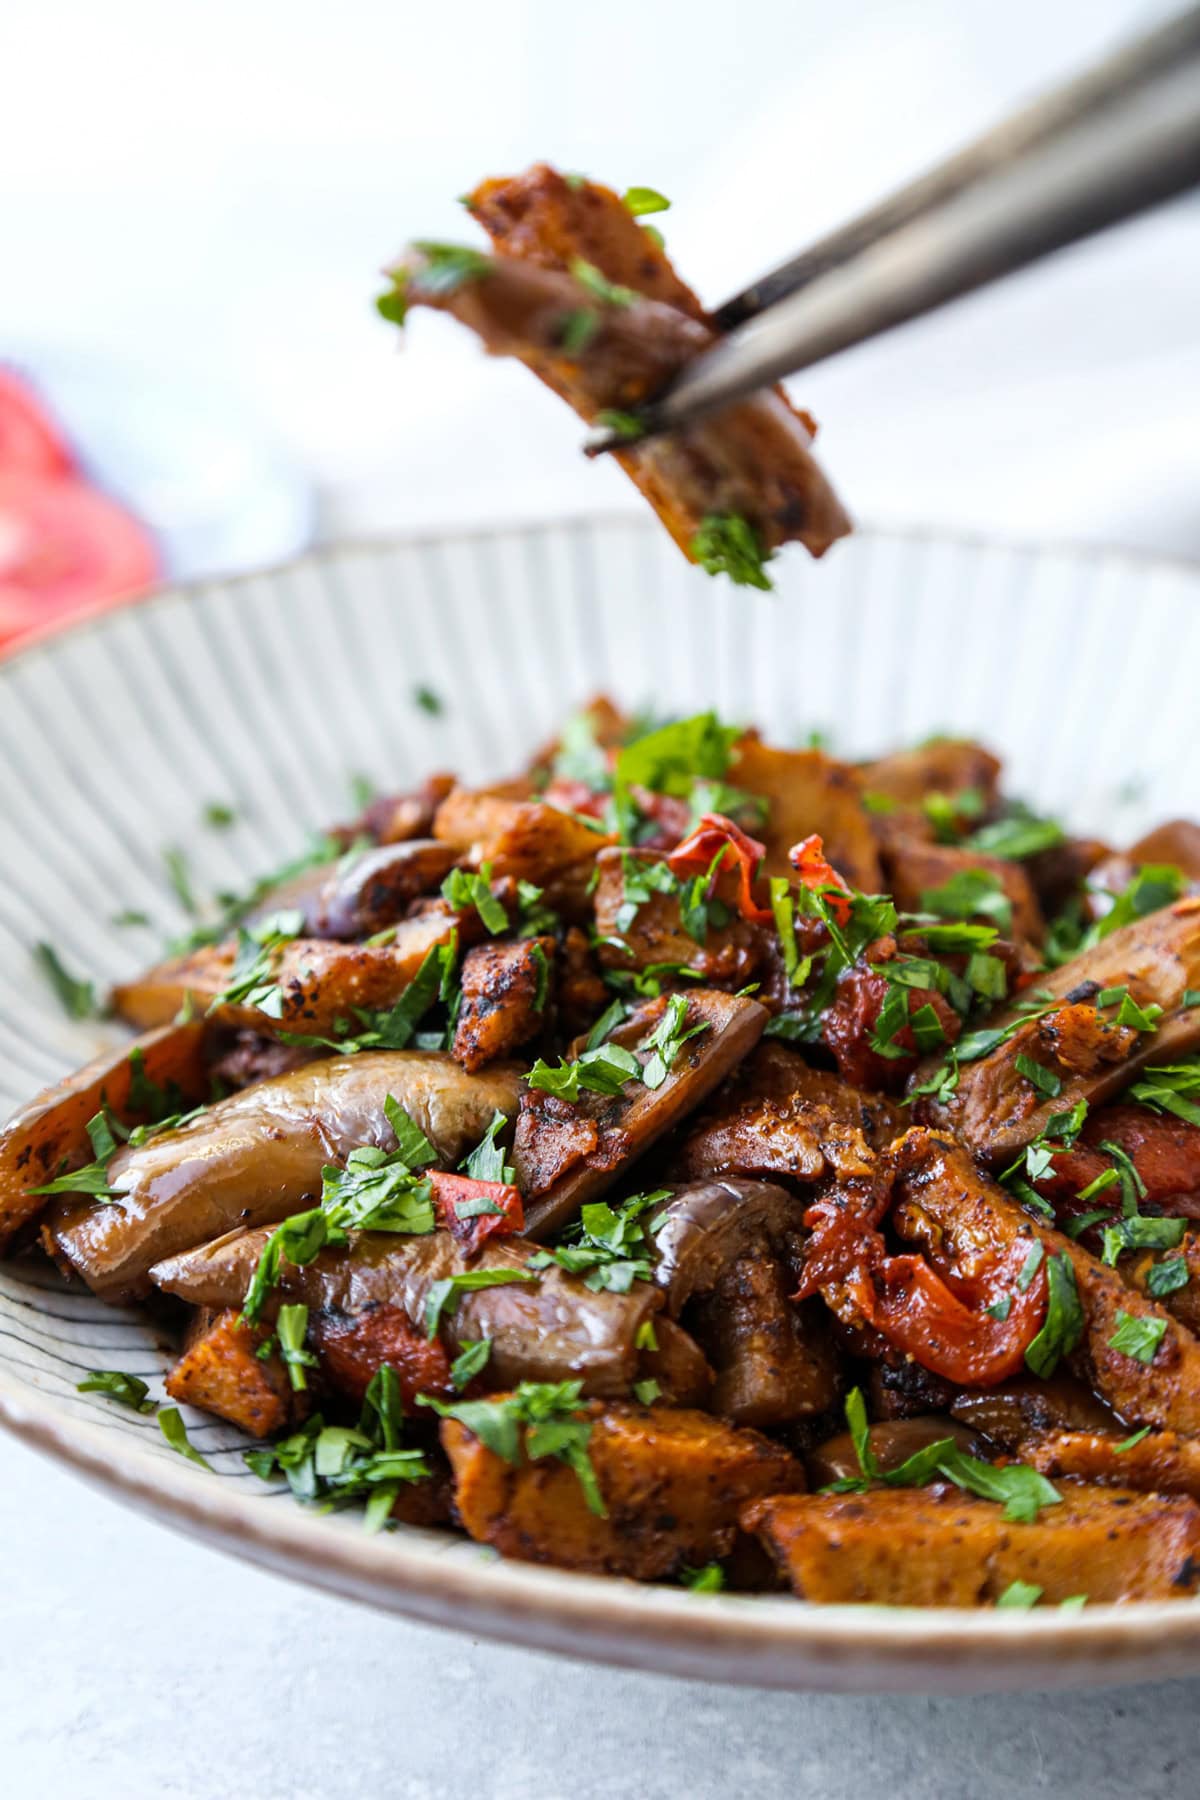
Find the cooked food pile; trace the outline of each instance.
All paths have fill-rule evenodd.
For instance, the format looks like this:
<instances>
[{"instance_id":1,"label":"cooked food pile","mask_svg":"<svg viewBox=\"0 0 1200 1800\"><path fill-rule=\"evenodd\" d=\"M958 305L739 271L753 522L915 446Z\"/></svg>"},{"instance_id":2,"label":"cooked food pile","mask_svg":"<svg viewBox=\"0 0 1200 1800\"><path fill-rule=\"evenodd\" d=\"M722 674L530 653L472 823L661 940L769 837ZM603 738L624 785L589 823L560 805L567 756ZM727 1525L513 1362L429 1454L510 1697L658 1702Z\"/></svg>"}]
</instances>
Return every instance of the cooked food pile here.
<instances>
[{"instance_id":1,"label":"cooked food pile","mask_svg":"<svg viewBox=\"0 0 1200 1800\"><path fill-rule=\"evenodd\" d=\"M799 540L816 557L850 530L850 521L810 452L816 428L811 416L794 408L781 387L769 389L702 422L639 445L633 409L656 397L682 369L714 343L717 331L694 293L675 273L656 228L640 222L644 215L667 210L668 201L652 189L634 188L623 199L606 187L541 164L520 176L485 180L463 203L492 240L493 254L459 244L417 241L387 273L392 285L377 303L385 318L402 325L414 305L445 311L473 330L490 353L518 358L590 424L607 424L630 442L617 458L689 559L744 586L771 587L764 567L780 544Z\"/></svg>"},{"instance_id":2,"label":"cooked food pile","mask_svg":"<svg viewBox=\"0 0 1200 1800\"><path fill-rule=\"evenodd\" d=\"M1200 827L1175 821L1124 850L1073 837L1003 793L999 763L979 744L942 739L854 766L815 748L781 749L710 714L650 725L596 699L517 777L471 789L445 774L379 799L112 995L112 1008L143 1035L32 1102L0 1138L0 1241L114 1302L146 1301L178 1324L182 1349L165 1389L260 1439L247 1463L309 1504L364 1507L370 1529L396 1520L454 1529L511 1557L632 1578L890 1605L1065 1605L1189 1596L1200 1581L1200 916ZM145 1384L107 1369L82 1385L146 1411ZM196 1456L176 1407L158 1416L174 1448Z\"/></svg>"}]
</instances>

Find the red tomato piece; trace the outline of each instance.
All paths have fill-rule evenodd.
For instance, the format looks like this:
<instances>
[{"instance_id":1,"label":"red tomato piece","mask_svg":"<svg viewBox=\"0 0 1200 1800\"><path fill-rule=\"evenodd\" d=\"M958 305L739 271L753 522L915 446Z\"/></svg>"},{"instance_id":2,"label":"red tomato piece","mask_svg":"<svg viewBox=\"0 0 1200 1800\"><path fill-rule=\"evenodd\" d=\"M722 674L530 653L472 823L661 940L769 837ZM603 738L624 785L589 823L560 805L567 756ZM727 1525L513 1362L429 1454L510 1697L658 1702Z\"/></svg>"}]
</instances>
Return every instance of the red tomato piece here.
<instances>
[{"instance_id":1,"label":"red tomato piece","mask_svg":"<svg viewBox=\"0 0 1200 1800\"><path fill-rule=\"evenodd\" d=\"M739 885L738 911L748 923L769 924L773 922L772 909L757 904L753 892L753 885L765 854L764 845L744 832L736 823L724 815L708 813L702 816L695 831L668 856L667 861L672 873L679 877L707 872L719 855L721 859L714 870L710 893L723 867L736 868Z\"/></svg>"},{"instance_id":2,"label":"red tomato piece","mask_svg":"<svg viewBox=\"0 0 1200 1800\"><path fill-rule=\"evenodd\" d=\"M824 897L837 923L843 927L848 923L851 915L850 888L844 879L825 858L823 839L814 833L793 846L788 854L802 885L813 891L824 892ZM841 891L837 893L826 892L831 888Z\"/></svg>"},{"instance_id":3,"label":"red tomato piece","mask_svg":"<svg viewBox=\"0 0 1200 1800\"><path fill-rule=\"evenodd\" d=\"M524 1227L523 1205L519 1190L511 1184L475 1179L464 1175L429 1169L428 1174L440 1223L471 1251L477 1251L488 1238L519 1233ZM460 1216L457 1206L485 1200L499 1207L500 1211Z\"/></svg>"}]
</instances>

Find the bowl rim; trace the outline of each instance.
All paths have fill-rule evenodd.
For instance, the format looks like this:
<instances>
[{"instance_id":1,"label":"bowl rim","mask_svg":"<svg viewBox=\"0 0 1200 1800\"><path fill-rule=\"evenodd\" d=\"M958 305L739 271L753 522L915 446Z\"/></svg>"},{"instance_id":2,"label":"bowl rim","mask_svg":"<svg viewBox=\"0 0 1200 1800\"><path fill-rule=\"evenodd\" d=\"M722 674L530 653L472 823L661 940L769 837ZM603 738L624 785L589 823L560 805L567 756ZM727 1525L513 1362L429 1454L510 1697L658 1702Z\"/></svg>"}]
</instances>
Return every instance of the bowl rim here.
<instances>
[{"instance_id":1,"label":"bowl rim","mask_svg":"<svg viewBox=\"0 0 1200 1800\"><path fill-rule=\"evenodd\" d=\"M119 1500L231 1554L322 1589L422 1621L536 1649L643 1670L750 1686L837 1691L966 1692L1079 1686L1167 1678L1200 1668L1200 1600L1088 1606L1077 1612L812 1606L786 1596L709 1595L500 1559L484 1548L435 1531L404 1525L376 1538L293 1505L271 1506L198 1469L166 1459L156 1437L139 1446L73 1416L0 1362L0 1426ZM164 586L126 603L94 611L24 641L0 662L0 682L25 663L149 608L201 603L206 592L247 587L343 554L377 556L409 546L641 522L638 514L583 513L527 524L521 521L344 539L311 548L270 567ZM867 538L1126 565L1200 576L1200 562L1102 546L1025 542L919 526L859 533Z\"/></svg>"}]
</instances>

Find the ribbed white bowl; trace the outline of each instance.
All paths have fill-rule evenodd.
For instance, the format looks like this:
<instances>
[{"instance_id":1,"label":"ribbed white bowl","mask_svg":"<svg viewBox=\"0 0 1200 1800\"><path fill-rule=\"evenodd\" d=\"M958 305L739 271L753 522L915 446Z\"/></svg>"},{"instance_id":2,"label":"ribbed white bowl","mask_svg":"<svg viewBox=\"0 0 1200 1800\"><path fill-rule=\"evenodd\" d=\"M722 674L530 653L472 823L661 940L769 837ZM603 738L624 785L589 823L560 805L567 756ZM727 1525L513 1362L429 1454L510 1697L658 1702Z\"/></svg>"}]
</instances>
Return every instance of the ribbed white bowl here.
<instances>
[{"instance_id":1,"label":"ribbed white bowl","mask_svg":"<svg viewBox=\"0 0 1200 1800\"><path fill-rule=\"evenodd\" d=\"M943 730L977 734L1008 759L1010 788L1073 823L1121 841L1155 818L1198 811L1200 570L1107 554L1015 548L921 536L859 536L814 566L794 551L780 563L777 595L731 589L688 568L652 522L600 521L338 548L261 575L166 593L29 651L0 669L0 1115L116 1035L65 1019L30 957L39 938L53 942L70 967L104 984L137 969L184 920L163 867L164 846L184 849L198 895L235 888L296 852L310 829L352 813L351 777L402 787L436 766L476 779L515 767L575 702L600 689L660 712L715 706L725 717L758 721L785 743L822 728L850 756ZM86 1368L121 1367L158 1383L168 1352L137 1313L114 1311L34 1265L0 1265L0 1421L168 1520L297 1577L436 1622L649 1668L780 1686L971 1689L1137 1679L1200 1668L1200 1603L1026 1614L813 1609L787 1599L702 1596L501 1563L459 1539L409 1528L368 1540L353 1520L308 1514L246 1472L237 1433L198 1414L188 1427L217 1472L206 1476L168 1451L153 1422L74 1391ZM222 833L203 826L202 807L216 800L234 807L238 824ZM114 928L112 916L128 907L151 915L151 929ZM418 685L444 698L438 717L414 703Z\"/></svg>"}]
</instances>

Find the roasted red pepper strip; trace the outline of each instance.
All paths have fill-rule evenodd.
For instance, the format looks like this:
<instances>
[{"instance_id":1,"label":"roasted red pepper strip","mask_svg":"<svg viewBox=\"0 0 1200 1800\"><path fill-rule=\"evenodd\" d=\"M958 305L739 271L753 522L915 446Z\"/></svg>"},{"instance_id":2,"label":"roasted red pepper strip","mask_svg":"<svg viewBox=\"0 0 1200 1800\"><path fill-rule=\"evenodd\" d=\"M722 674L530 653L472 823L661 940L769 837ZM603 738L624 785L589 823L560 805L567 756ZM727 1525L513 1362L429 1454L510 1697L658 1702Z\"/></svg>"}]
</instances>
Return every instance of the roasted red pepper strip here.
<instances>
[{"instance_id":1,"label":"roasted red pepper strip","mask_svg":"<svg viewBox=\"0 0 1200 1800\"><path fill-rule=\"evenodd\" d=\"M750 923L773 924L773 914L770 908L759 905L754 899L753 886L758 869L765 855L764 845L744 832L736 823L724 815L709 813L702 816L695 831L667 857L671 872L680 877L707 872L719 854L720 862L714 872L712 888L722 867L736 867L739 882L738 909L743 919Z\"/></svg>"},{"instance_id":2,"label":"roasted red pepper strip","mask_svg":"<svg viewBox=\"0 0 1200 1800\"><path fill-rule=\"evenodd\" d=\"M991 1386L1022 1371L1026 1350L1043 1324L1047 1303L1046 1278L1040 1265L1022 1292L1019 1283L1034 1244L1025 1237L992 1257L976 1256L969 1277L961 1270L945 1278L920 1254L890 1255L877 1223L887 1202L885 1193L882 1204L871 1208L832 1196L812 1205L803 1220L811 1232L797 1301L820 1292L835 1313L849 1323L867 1322L896 1348L939 1376L962 1385ZM987 1308L1008 1301L1005 1318L994 1317Z\"/></svg>"},{"instance_id":3,"label":"roasted red pepper strip","mask_svg":"<svg viewBox=\"0 0 1200 1800\"><path fill-rule=\"evenodd\" d=\"M439 1339L429 1340L423 1328L415 1327L401 1307L384 1304L347 1321L324 1313L314 1318L309 1337L320 1358L322 1371L333 1388L360 1403L372 1378L385 1363L391 1367L397 1376L403 1410L413 1412L417 1393L451 1393L450 1357Z\"/></svg>"},{"instance_id":4,"label":"roasted red pepper strip","mask_svg":"<svg viewBox=\"0 0 1200 1800\"><path fill-rule=\"evenodd\" d=\"M440 1223L471 1251L477 1251L488 1238L519 1233L524 1227L522 1196L514 1185L478 1179L446 1171L428 1170L428 1175ZM479 1200L491 1201L502 1210L459 1217L458 1204Z\"/></svg>"},{"instance_id":5,"label":"roasted red pepper strip","mask_svg":"<svg viewBox=\"0 0 1200 1800\"><path fill-rule=\"evenodd\" d=\"M844 927L849 921L852 910L849 885L826 859L822 837L813 833L789 849L789 860L796 871L802 885L815 892L822 892L829 908L838 924ZM831 888L841 891L833 894L826 891Z\"/></svg>"}]
</instances>

